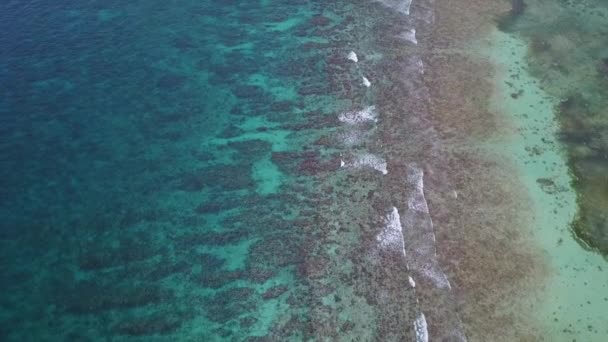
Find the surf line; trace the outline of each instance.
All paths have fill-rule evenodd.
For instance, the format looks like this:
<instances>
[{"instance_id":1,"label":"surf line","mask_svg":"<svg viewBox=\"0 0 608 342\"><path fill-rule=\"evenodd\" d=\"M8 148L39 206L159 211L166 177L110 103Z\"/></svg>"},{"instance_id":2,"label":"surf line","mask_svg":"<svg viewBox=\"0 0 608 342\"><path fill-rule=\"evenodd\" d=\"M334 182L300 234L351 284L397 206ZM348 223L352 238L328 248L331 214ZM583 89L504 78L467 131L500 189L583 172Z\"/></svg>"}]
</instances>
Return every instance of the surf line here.
<instances>
[{"instance_id":1,"label":"surf line","mask_svg":"<svg viewBox=\"0 0 608 342\"><path fill-rule=\"evenodd\" d=\"M380 247L386 249L397 251L402 255L404 264L407 271L410 271L407 259L407 255L405 247L405 239L403 233L403 229L398 209L396 207L392 207L391 211L386 216L384 229L378 234L376 238ZM413 321L416 342L428 342L428 329L425 314L420 311L417 316L414 322ZM416 285L412 277L408 275L408 281L414 292ZM419 305L419 301L416 296L416 304Z\"/></svg>"},{"instance_id":2,"label":"surf line","mask_svg":"<svg viewBox=\"0 0 608 342\"><path fill-rule=\"evenodd\" d=\"M409 194L406 201L408 210L404 216L404 225L409 230L406 235L411 246L410 251L412 255L411 261L412 268L411 272L427 279L438 289L442 291L440 296L443 297L444 303L448 305L455 305L450 283L446 275L442 270L437 258L436 245L436 239L432 220L424 193L424 171L414 163L407 166L406 178ZM467 338L464 333L463 324L457 312L453 312L453 325L448 333L451 338L456 338L455 341L466 342ZM425 333L427 324L425 315L421 312L414 324L417 337L416 341L428 341L428 332Z\"/></svg>"},{"instance_id":3,"label":"surf line","mask_svg":"<svg viewBox=\"0 0 608 342\"><path fill-rule=\"evenodd\" d=\"M414 250L416 265L420 273L434 283L437 288L444 288L451 289L451 285L445 273L442 271L437 259L435 243L436 239L433 226L424 192L424 184L423 180L424 174L423 170L415 166L408 166L406 180L412 192L407 199L408 215L406 215L408 226L415 230L411 234L415 241L417 246Z\"/></svg>"},{"instance_id":4,"label":"surf line","mask_svg":"<svg viewBox=\"0 0 608 342\"><path fill-rule=\"evenodd\" d=\"M376 0L385 6L405 15L409 15L410 13L410 9L412 1L413 0Z\"/></svg>"},{"instance_id":5,"label":"surf line","mask_svg":"<svg viewBox=\"0 0 608 342\"><path fill-rule=\"evenodd\" d=\"M391 211L386 216L384 229L376 236L379 246L382 248L397 251L402 255L404 264L407 271L410 271L407 259L407 255L405 247L405 239L403 233L403 229L398 209L396 207L392 207ZM416 342L428 342L429 338L428 328L425 315L422 311L419 311L416 318L413 323ZM408 275L408 280L416 298L416 304L419 305L419 301L415 293L415 289L416 285L412 277Z\"/></svg>"},{"instance_id":6,"label":"surf line","mask_svg":"<svg viewBox=\"0 0 608 342\"><path fill-rule=\"evenodd\" d=\"M361 77L363 86L366 86L364 87L369 88L371 86L371 82L369 80L360 70L357 65L357 70ZM348 54L347 59L357 64L359 62L359 59L357 55L354 51L352 51Z\"/></svg>"}]
</instances>

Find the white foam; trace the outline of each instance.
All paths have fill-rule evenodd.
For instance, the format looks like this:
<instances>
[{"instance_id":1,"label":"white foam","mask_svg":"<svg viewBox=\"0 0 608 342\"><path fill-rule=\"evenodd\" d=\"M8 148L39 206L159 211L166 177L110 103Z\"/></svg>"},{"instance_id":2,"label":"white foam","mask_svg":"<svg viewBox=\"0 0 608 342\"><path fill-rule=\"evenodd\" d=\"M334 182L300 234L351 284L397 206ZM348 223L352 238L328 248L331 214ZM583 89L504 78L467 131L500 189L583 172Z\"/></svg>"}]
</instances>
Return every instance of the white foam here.
<instances>
[{"instance_id":1,"label":"white foam","mask_svg":"<svg viewBox=\"0 0 608 342\"><path fill-rule=\"evenodd\" d=\"M404 0L403 8L403 13L407 15L411 14L410 13L410 8L412 1L413 0Z\"/></svg>"},{"instance_id":2,"label":"white foam","mask_svg":"<svg viewBox=\"0 0 608 342\"><path fill-rule=\"evenodd\" d=\"M382 158L370 153L365 153L352 157L345 159L341 159L341 167L360 169L363 168L371 168L382 173L384 176L388 173L386 161Z\"/></svg>"},{"instance_id":3,"label":"white foam","mask_svg":"<svg viewBox=\"0 0 608 342\"><path fill-rule=\"evenodd\" d=\"M416 44L418 43L416 37L416 29L414 28L411 29L405 32L401 35L401 37L410 42L414 44Z\"/></svg>"},{"instance_id":4,"label":"white foam","mask_svg":"<svg viewBox=\"0 0 608 342\"><path fill-rule=\"evenodd\" d=\"M382 232L378 234L376 238L382 248L389 249L397 250L401 252L405 258L406 254L402 227L399 213L396 207L393 207L390 213L386 216L385 221L385 226Z\"/></svg>"},{"instance_id":5,"label":"white foam","mask_svg":"<svg viewBox=\"0 0 608 342\"><path fill-rule=\"evenodd\" d=\"M416 62L416 64L420 73L420 74L424 74L424 67L423 63L421 59L418 59Z\"/></svg>"},{"instance_id":6,"label":"white foam","mask_svg":"<svg viewBox=\"0 0 608 342\"><path fill-rule=\"evenodd\" d=\"M417 260L415 270L427 279L431 280L437 288L444 288L451 289L451 285L445 273L442 271L437 259L435 243L436 238L434 232L432 220L430 216L427 202L424 193L423 170L415 166L409 166L407 174L407 181L413 188L407 200L409 211L405 221L412 229L416 229L415 236L416 241L412 241L415 246L414 251Z\"/></svg>"},{"instance_id":7,"label":"white foam","mask_svg":"<svg viewBox=\"0 0 608 342\"><path fill-rule=\"evenodd\" d=\"M408 208L416 211L424 213L428 213L429 212L427 203L422 193L419 193L414 196L410 198L408 198Z\"/></svg>"},{"instance_id":8,"label":"white foam","mask_svg":"<svg viewBox=\"0 0 608 342\"><path fill-rule=\"evenodd\" d=\"M421 312L414 322L414 328L416 336L416 342L428 342L429 337L428 336L428 329L426 319L424 313Z\"/></svg>"},{"instance_id":9,"label":"white foam","mask_svg":"<svg viewBox=\"0 0 608 342\"><path fill-rule=\"evenodd\" d=\"M356 63L358 62L358 58L357 55L354 51L351 51L348 55L348 57L347 58L352 61Z\"/></svg>"},{"instance_id":10,"label":"white foam","mask_svg":"<svg viewBox=\"0 0 608 342\"><path fill-rule=\"evenodd\" d=\"M451 285L446 275L440 269L436 262L431 263L433 264L424 268L421 272L427 278L431 280L437 288L451 289Z\"/></svg>"},{"instance_id":11,"label":"white foam","mask_svg":"<svg viewBox=\"0 0 608 342\"><path fill-rule=\"evenodd\" d=\"M414 288L416 287L416 283L415 282L411 276L408 276L408 280L411 287Z\"/></svg>"},{"instance_id":12,"label":"white foam","mask_svg":"<svg viewBox=\"0 0 608 342\"><path fill-rule=\"evenodd\" d=\"M361 144L365 140L366 132L364 132L356 130L350 130L348 131L342 132L338 134L338 138L342 143L343 144L347 146L353 146Z\"/></svg>"},{"instance_id":13,"label":"white foam","mask_svg":"<svg viewBox=\"0 0 608 342\"><path fill-rule=\"evenodd\" d=\"M386 161L384 159L372 154L366 153L361 155L360 155L354 160L352 165L357 168L366 167L370 167L380 172L384 175L388 173Z\"/></svg>"},{"instance_id":14,"label":"white foam","mask_svg":"<svg viewBox=\"0 0 608 342\"><path fill-rule=\"evenodd\" d=\"M368 122L377 122L377 115L375 106L371 106L359 111L353 111L341 113L338 118L340 122L351 124L358 124Z\"/></svg>"},{"instance_id":15,"label":"white foam","mask_svg":"<svg viewBox=\"0 0 608 342\"><path fill-rule=\"evenodd\" d=\"M364 76L362 77L363 81L363 85L366 87L370 87L371 85L370 81Z\"/></svg>"},{"instance_id":16,"label":"white foam","mask_svg":"<svg viewBox=\"0 0 608 342\"><path fill-rule=\"evenodd\" d=\"M410 8L412 0L377 0L387 7L388 7L394 10L403 14L408 15L410 14Z\"/></svg>"},{"instance_id":17,"label":"white foam","mask_svg":"<svg viewBox=\"0 0 608 342\"><path fill-rule=\"evenodd\" d=\"M408 174L408 182L412 183L415 187L413 195L408 198L408 208L416 211L429 214L428 206L424 195L424 191L423 176L424 174L422 170L415 167L412 172Z\"/></svg>"}]
</instances>

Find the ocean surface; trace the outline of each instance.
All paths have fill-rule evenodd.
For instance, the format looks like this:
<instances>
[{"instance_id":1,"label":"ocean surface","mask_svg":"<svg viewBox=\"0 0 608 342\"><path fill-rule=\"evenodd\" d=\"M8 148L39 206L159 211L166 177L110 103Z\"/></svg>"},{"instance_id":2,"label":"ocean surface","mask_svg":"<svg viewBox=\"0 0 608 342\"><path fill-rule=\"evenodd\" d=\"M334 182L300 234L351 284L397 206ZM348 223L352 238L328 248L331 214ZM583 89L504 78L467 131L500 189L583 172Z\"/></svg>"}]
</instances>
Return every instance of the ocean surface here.
<instances>
[{"instance_id":1,"label":"ocean surface","mask_svg":"<svg viewBox=\"0 0 608 342\"><path fill-rule=\"evenodd\" d=\"M567 341L582 335L585 341L605 341L608 337L602 310L608 311L608 265L590 262L589 285L567 283L575 291L592 291L594 304L587 321L564 321L565 327L546 330L519 325L523 310L510 301L544 290L552 273L549 260L561 243L551 234L547 246L535 242L529 223L525 188L503 166L501 157L487 156L484 149L497 127L488 120L485 63L469 61L484 55L467 43L480 37L468 27L453 31L446 0L334 0L198 0L71 1L5 0L0 5L0 341L486 341L497 331L516 331L519 339ZM555 110L555 144L569 167L559 178L533 178L545 193L559 194L572 175L578 215L557 221L572 253L571 269L608 250L606 129L608 93L608 6L599 0L578 3L533 0L502 3L479 20L484 32L497 27L527 48L525 69L548 95L560 100ZM454 1L454 21L465 18L473 1ZM542 159L542 147L532 147L522 164ZM561 299L549 299L556 311L563 310ZM541 218L552 209L532 209ZM549 313L540 320L558 320ZM524 96L515 89L510 98Z\"/></svg>"}]
</instances>

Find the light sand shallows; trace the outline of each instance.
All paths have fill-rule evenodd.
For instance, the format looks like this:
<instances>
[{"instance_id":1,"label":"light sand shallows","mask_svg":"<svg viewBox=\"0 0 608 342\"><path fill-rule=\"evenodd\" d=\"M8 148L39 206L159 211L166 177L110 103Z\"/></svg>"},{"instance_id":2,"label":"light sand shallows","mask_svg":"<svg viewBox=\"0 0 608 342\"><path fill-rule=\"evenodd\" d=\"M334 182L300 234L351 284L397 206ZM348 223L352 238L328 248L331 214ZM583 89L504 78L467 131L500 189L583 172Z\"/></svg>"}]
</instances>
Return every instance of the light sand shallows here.
<instances>
[{"instance_id":1,"label":"light sand shallows","mask_svg":"<svg viewBox=\"0 0 608 342\"><path fill-rule=\"evenodd\" d=\"M608 264L600 255L584 250L573 238L569 225L576 210L576 196L570 185L571 181L563 150L555 136L558 127L554 115L557 99L549 97L539 86L539 82L528 74L525 67L527 48L525 42L507 34L494 31L487 41L489 56L498 69L495 75L495 90L492 103L494 110L510 117L515 125L515 130L507 143L496 147L513 158L532 204L536 243L549 255L550 274L541 297L540 305L533 310L542 322L546 340L557 341L606 341L608 337L608 276Z\"/></svg>"},{"instance_id":2,"label":"light sand shallows","mask_svg":"<svg viewBox=\"0 0 608 342\"><path fill-rule=\"evenodd\" d=\"M569 187L569 173L554 137L553 103L521 68L525 63L526 47L516 39L496 31L492 18L508 9L481 0L470 6L471 1L437 1L435 29L419 46L424 52L425 78L431 94L430 119L441 140L426 158L418 156L425 168L427 196L437 235L437 249L441 263L453 286L467 336L470 341L600 341L606 334L607 319L600 314L607 311L605 261L596 255L582 250L571 237L569 224L575 211L574 195ZM431 339L434 332L433 312L426 315ZM422 283L417 289L424 302L425 291Z\"/></svg>"}]
</instances>

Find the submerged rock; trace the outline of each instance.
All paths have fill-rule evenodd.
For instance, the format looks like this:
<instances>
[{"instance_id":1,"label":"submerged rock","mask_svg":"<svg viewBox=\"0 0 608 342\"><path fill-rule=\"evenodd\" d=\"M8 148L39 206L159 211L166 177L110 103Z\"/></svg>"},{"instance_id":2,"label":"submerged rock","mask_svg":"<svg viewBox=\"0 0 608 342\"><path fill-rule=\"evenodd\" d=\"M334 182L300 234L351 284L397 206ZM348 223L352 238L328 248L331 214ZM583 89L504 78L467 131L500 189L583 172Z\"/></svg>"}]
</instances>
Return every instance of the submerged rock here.
<instances>
[{"instance_id":1,"label":"submerged rock","mask_svg":"<svg viewBox=\"0 0 608 342\"><path fill-rule=\"evenodd\" d=\"M161 335L173 332L180 328L183 323L183 319L163 314L161 314L148 317L140 317L122 321L116 324L112 328L113 332L120 335L137 336L147 336L160 334Z\"/></svg>"},{"instance_id":2,"label":"submerged rock","mask_svg":"<svg viewBox=\"0 0 608 342\"><path fill-rule=\"evenodd\" d=\"M608 79L608 58L605 58L601 59L598 65L598 72L601 77L606 78Z\"/></svg>"},{"instance_id":3,"label":"submerged rock","mask_svg":"<svg viewBox=\"0 0 608 342\"><path fill-rule=\"evenodd\" d=\"M511 10L498 19L498 28L503 31L508 31L511 27L516 21L517 19L523 15L526 7L524 0L511 0Z\"/></svg>"},{"instance_id":4,"label":"submerged rock","mask_svg":"<svg viewBox=\"0 0 608 342\"><path fill-rule=\"evenodd\" d=\"M132 287L112 286L91 281L79 283L68 291L60 304L63 305L68 313L78 315L85 314L98 313L110 310L122 310L135 308L163 302L169 300L173 297L172 293L157 286L146 286Z\"/></svg>"},{"instance_id":5,"label":"submerged rock","mask_svg":"<svg viewBox=\"0 0 608 342\"><path fill-rule=\"evenodd\" d=\"M279 285L270 288L265 292L262 294L262 298L266 300L276 298L288 291L288 287L284 285Z\"/></svg>"}]
</instances>

